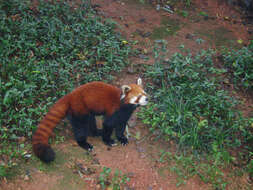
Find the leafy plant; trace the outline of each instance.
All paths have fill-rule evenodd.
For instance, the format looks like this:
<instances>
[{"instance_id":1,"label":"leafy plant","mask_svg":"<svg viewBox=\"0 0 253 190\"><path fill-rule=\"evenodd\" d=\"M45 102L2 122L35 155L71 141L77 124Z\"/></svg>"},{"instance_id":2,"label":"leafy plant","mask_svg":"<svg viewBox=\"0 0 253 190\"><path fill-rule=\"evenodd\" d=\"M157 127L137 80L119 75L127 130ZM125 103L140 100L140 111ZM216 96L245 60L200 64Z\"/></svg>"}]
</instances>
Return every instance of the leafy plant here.
<instances>
[{"instance_id":1,"label":"leafy plant","mask_svg":"<svg viewBox=\"0 0 253 190\"><path fill-rule=\"evenodd\" d=\"M102 189L106 189L107 187L113 190L120 190L121 186L127 184L125 183L130 180L129 179L126 175L121 174L123 173L117 169L116 170L114 173L114 174L111 178L110 173L111 175L111 169L106 167L104 167L102 172L100 173L99 180L99 184L101 185Z\"/></svg>"},{"instance_id":2,"label":"leafy plant","mask_svg":"<svg viewBox=\"0 0 253 190\"><path fill-rule=\"evenodd\" d=\"M209 15L205 12L202 11L198 13L200 14L198 15L206 17Z\"/></svg>"},{"instance_id":3,"label":"leafy plant","mask_svg":"<svg viewBox=\"0 0 253 190\"><path fill-rule=\"evenodd\" d=\"M218 172L220 165L227 165L233 161L234 157L229 153L231 149L235 149L239 147L244 150L246 158L250 156L249 153L253 151L251 145L253 138L253 134L250 128L252 121L248 118L244 118L236 108L238 102L224 91L221 86L222 76L227 70L214 67L213 60L215 53L211 50L201 52L195 56L190 55L184 56L179 53L174 54L170 59L166 59L166 44L162 42L155 47L154 53L156 61L154 65L147 67L146 77L153 83L148 89L153 96L153 100L148 106L139 113L139 117L142 118L144 123L150 125L150 131L158 131L165 140L175 140L182 155L192 154L197 155L207 154L211 158L210 161L215 167L209 167L210 171L214 176L208 182L212 181L218 186L226 186L226 182L216 181L222 173ZM176 172L183 176L180 169L174 168ZM192 165L194 173L197 170Z\"/></svg>"},{"instance_id":4,"label":"leafy plant","mask_svg":"<svg viewBox=\"0 0 253 190\"><path fill-rule=\"evenodd\" d=\"M101 186L103 190L106 189L106 188L109 184L109 176L111 172L111 169L109 168L104 167L102 172L100 173L99 178L99 183Z\"/></svg>"},{"instance_id":5,"label":"leafy plant","mask_svg":"<svg viewBox=\"0 0 253 190\"><path fill-rule=\"evenodd\" d=\"M236 50L224 51L222 55L225 65L229 70L232 77L231 77L234 83L238 87L242 86L248 90L252 90L253 88L253 47L251 44L247 47L243 47L242 49Z\"/></svg>"},{"instance_id":6,"label":"leafy plant","mask_svg":"<svg viewBox=\"0 0 253 190\"><path fill-rule=\"evenodd\" d=\"M77 4L58 1L39 1L37 5L31 4L31 1L8 0L0 2L0 81L1 85L0 90L0 129L1 149L5 149L7 143L15 147L19 139L25 136L29 139L39 120L47 110L49 106L59 98L69 92L76 86L94 80L103 80L107 81L112 79L111 71L120 71L127 63L127 57L130 52L129 44L123 43L124 39L114 31L116 24L109 20L104 20L96 16L91 8L88 0ZM14 149L19 152L17 148Z\"/></svg>"},{"instance_id":7,"label":"leafy plant","mask_svg":"<svg viewBox=\"0 0 253 190\"><path fill-rule=\"evenodd\" d=\"M178 14L185 18L188 17L189 14L188 11L182 10L178 10Z\"/></svg>"},{"instance_id":8,"label":"leafy plant","mask_svg":"<svg viewBox=\"0 0 253 190\"><path fill-rule=\"evenodd\" d=\"M7 175L6 168L5 166L1 165L0 166L0 177L3 177Z\"/></svg>"}]
</instances>

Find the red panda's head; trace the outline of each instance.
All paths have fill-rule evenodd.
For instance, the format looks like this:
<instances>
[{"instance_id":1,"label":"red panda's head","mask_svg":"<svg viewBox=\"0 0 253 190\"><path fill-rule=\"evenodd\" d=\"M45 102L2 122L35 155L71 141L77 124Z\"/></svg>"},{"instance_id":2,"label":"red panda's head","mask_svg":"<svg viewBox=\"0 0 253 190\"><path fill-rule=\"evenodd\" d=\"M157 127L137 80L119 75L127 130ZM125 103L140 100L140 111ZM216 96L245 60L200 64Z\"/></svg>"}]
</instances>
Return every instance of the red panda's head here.
<instances>
[{"instance_id":1,"label":"red panda's head","mask_svg":"<svg viewBox=\"0 0 253 190\"><path fill-rule=\"evenodd\" d=\"M148 102L148 98L146 92L143 90L142 85L142 79L138 77L137 84L134 84L124 85L121 87L122 91L121 100L124 100L124 103L129 104L133 104L143 106L147 104Z\"/></svg>"}]
</instances>

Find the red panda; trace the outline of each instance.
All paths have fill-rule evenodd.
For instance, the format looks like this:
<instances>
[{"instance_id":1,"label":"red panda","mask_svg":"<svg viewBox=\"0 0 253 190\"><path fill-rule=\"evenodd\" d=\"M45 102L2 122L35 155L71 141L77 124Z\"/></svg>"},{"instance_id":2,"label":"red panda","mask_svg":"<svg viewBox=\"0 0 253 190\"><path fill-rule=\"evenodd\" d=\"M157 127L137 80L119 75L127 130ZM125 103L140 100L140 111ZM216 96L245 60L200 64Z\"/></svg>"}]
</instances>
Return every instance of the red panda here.
<instances>
[{"instance_id":1,"label":"red panda","mask_svg":"<svg viewBox=\"0 0 253 190\"><path fill-rule=\"evenodd\" d=\"M53 161L55 157L55 153L47 142L57 124L66 116L70 121L73 131L76 142L77 141L78 145L87 150L92 150L93 146L86 142L87 136L102 136L104 143L110 146L114 145L114 140L110 138L114 128L115 128L116 136L120 143L124 145L128 144L128 140L124 135L126 124L134 110L139 106L143 106L147 104L148 100L146 92L142 89L142 81L139 77L136 84L124 85L120 88L101 82L92 82L82 85L60 99L53 105L49 111L40 122L37 129L32 138L32 145L35 155L41 160L47 163ZM97 130L95 118L96 115L104 115L103 128L102 130Z\"/></svg>"}]
</instances>

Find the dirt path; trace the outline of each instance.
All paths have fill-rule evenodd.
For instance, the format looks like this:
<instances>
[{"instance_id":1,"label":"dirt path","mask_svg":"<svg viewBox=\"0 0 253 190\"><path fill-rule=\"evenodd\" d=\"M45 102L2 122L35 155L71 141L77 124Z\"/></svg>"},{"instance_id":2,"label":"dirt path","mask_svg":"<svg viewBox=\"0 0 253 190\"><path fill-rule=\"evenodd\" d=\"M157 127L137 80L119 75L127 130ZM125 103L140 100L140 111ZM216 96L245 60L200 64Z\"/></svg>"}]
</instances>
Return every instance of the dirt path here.
<instances>
[{"instance_id":1,"label":"dirt path","mask_svg":"<svg viewBox=\"0 0 253 190\"><path fill-rule=\"evenodd\" d=\"M184 186L176 187L176 175L167 171L162 173L164 166L156 160L159 156L160 148L166 146L153 141L149 137L140 143L140 139L148 135L148 131L145 126L139 122L133 117L133 122L134 127L130 128L131 137L129 145L123 147L119 146L109 148L102 143L101 139L95 138L90 138L89 142L94 145L94 153L88 154L76 145L73 140L69 140L54 146L57 154L55 163L48 165L43 164L37 160L31 160L25 164L20 170L20 174L13 180L5 180L0 185L0 189L7 190L59 190L102 189L98 183L98 179L103 167L107 167L112 169L112 174L117 168L131 179L124 188L128 190L157 190L190 189L194 190L203 189L207 189L210 187L196 178L191 179ZM127 40L136 41L135 48L139 48L141 53L138 57L131 58L132 66L122 73L114 83L118 85L136 81L137 75L142 75L141 70L135 70L139 64L153 64L152 53L152 49L154 40L162 38L168 40L168 47L171 55L178 51L178 46L183 44L187 48L193 53L209 47L218 48L221 44L242 45L235 42L240 39L243 44L248 44L249 35L247 27L243 26L238 13L228 8L226 4L219 4L218 1L211 0L205 1L196 0L192 9L187 12L188 16L185 18L179 14L171 14L162 10L158 11L153 7L149 5L145 5L133 0L126 1L108 0L92 0L93 5L96 5L97 13L103 17L112 19L119 23L121 33L125 36ZM205 12L207 16L202 16Z\"/></svg>"},{"instance_id":2,"label":"dirt path","mask_svg":"<svg viewBox=\"0 0 253 190\"><path fill-rule=\"evenodd\" d=\"M158 159L159 151L158 147L162 147L158 142L154 142L147 139L143 141L138 140L134 137L130 137L129 145L123 147L120 145L110 148L103 144L100 138L89 138L89 142L94 145L94 151L90 154L79 148L75 141L71 139L52 147L56 150L56 161L49 165L44 164L37 160L31 160L18 170L20 174L13 180L6 180L0 185L0 189L7 190L66 190L73 189L77 190L84 189L101 189L101 187L98 183L98 179L104 167L111 168L113 175L117 168L131 180L125 185L123 185L124 189L145 189L150 190L183 189L187 189L191 190L196 189L202 189L207 186L196 179L188 181L187 184L180 188L176 187L176 176L167 172L162 172L164 165L156 161ZM148 135L147 130L142 124L137 122L136 126L130 129L130 133L135 137L137 133L141 135L138 139L144 138Z\"/></svg>"}]
</instances>

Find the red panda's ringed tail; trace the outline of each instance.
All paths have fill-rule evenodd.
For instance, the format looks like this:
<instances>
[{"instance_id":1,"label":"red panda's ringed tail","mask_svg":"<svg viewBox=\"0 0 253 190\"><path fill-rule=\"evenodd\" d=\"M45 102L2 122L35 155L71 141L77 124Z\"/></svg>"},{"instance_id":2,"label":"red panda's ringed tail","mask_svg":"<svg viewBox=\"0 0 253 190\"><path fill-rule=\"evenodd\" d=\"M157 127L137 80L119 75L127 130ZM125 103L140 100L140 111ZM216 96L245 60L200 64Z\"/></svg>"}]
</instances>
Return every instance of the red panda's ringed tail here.
<instances>
[{"instance_id":1,"label":"red panda's ringed tail","mask_svg":"<svg viewBox=\"0 0 253 190\"><path fill-rule=\"evenodd\" d=\"M53 161L55 157L55 153L54 152L48 143L48 138L52 135L53 131L53 130L60 121L65 117L67 112L69 108L69 101L67 97L68 96L64 96L54 104L47 114L44 117L39 124L37 129L33 136L32 141L33 150L36 156L42 160L43 161L48 163L49 162Z\"/></svg>"}]
</instances>

